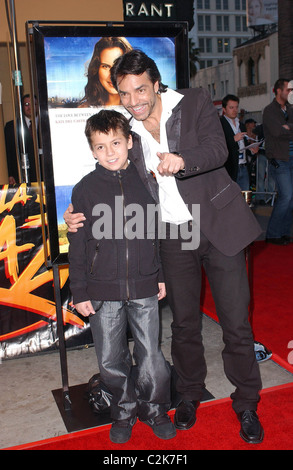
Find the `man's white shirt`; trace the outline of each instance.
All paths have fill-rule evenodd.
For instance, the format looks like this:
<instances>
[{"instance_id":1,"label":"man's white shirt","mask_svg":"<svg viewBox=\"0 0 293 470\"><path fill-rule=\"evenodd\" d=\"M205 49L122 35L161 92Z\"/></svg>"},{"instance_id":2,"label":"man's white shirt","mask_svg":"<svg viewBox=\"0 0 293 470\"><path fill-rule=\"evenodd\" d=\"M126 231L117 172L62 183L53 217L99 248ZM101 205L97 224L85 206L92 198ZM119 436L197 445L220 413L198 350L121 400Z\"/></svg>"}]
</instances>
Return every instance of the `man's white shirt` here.
<instances>
[{"instance_id":1,"label":"man's white shirt","mask_svg":"<svg viewBox=\"0 0 293 470\"><path fill-rule=\"evenodd\" d=\"M167 91L161 94L162 106L162 114L160 124L160 143L155 140L149 131L146 130L142 121L138 121L133 118L131 121L132 130L141 136L144 157L147 170L154 173L159 187L159 197L162 221L172 223L177 225L182 224L193 219L178 190L175 178L174 176L164 176L160 175L157 169L160 162L157 152L170 152L168 144L166 129L166 123L172 113L173 108L180 102L183 97L180 93L168 88Z\"/></svg>"}]
</instances>

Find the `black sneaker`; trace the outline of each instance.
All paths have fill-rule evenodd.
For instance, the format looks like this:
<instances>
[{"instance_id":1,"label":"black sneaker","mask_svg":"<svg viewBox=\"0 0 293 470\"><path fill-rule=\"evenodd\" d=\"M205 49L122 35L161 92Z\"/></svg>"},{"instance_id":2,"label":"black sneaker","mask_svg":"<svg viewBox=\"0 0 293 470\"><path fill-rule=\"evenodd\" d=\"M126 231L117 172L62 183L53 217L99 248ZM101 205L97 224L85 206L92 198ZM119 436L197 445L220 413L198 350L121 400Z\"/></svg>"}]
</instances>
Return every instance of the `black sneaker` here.
<instances>
[{"instance_id":1,"label":"black sneaker","mask_svg":"<svg viewBox=\"0 0 293 470\"><path fill-rule=\"evenodd\" d=\"M111 442L120 444L128 442L131 437L133 424L132 424L130 420L126 419L122 420L113 421L110 431L110 438Z\"/></svg>"},{"instance_id":2,"label":"black sneaker","mask_svg":"<svg viewBox=\"0 0 293 470\"><path fill-rule=\"evenodd\" d=\"M163 414L165 415L160 415L150 419L146 421L141 421L145 424L146 424L151 427L155 435L161 439L165 439L165 440L173 438L176 436L176 430L174 425L170 418L167 414Z\"/></svg>"}]
</instances>

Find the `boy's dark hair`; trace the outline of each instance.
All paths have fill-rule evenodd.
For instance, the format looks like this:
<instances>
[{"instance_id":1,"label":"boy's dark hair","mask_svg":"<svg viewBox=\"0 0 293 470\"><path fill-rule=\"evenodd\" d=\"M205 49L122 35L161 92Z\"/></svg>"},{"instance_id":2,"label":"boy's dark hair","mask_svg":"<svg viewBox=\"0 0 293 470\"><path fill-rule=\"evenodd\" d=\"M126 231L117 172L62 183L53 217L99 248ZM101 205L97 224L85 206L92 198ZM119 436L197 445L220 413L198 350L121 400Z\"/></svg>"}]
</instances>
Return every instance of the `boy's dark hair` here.
<instances>
[{"instance_id":1,"label":"boy's dark hair","mask_svg":"<svg viewBox=\"0 0 293 470\"><path fill-rule=\"evenodd\" d=\"M228 101L235 101L239 103L239 98L235 95L229 94L225 96L222 101L222 107L225 108L227 107Z\"/></svg>"},{"instance_id":2,"label":"boy's dark hair","mask_svg":"<svg viewBox=\"0 0 293 470\"><path fill-rule=\"evenodd\" d=\"M168 87L161 82L161 76L157 66L153 59L149 57L143 52L139 50L135 49L117 58L114 63L111 69L111 80L113 85L118 92L117 79L119 77L123 77L127 75L142 75L145 71L153 84L155 84L158 80L159 84L159 92L165 92Z\"/></svg>"},{"instance_id":3,"label":"boy's dark hair","mask_svg":"<svg viewBox=\"0 0 293 470\"><path fill-rule=\"evenodd\" d=\"M93 133L98 132L102 133L107 134L111 131L116 131L120 129L127 140L131 134L131 130L129 122L127 118L122 114L114 110L107 110L103 109L98 113L93 115L86 120L85 134L87 138L90 148L92 148L91 137Z\"/></svg>"}]
</instances>

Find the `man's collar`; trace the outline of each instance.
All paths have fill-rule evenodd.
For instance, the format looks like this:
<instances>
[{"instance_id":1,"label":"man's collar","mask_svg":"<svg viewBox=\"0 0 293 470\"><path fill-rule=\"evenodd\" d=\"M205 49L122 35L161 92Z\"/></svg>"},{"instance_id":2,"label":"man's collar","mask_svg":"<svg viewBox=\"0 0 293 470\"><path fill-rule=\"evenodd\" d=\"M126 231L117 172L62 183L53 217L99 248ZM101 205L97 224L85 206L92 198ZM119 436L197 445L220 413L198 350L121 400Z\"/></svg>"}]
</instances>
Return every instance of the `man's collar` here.
<instances>
[{"instance_id":1,"label":"man's collar","mask_svg":"<svg viewBox=\"0 0 293 470\"><path fill-rule=\"evenodd\" d=\"M161 94L162 103L164 112L168 111L172 111L177 104L182 100L183 96L182 94L172 89L168 88L167 91Z\"/></svg>"}]
</instances>

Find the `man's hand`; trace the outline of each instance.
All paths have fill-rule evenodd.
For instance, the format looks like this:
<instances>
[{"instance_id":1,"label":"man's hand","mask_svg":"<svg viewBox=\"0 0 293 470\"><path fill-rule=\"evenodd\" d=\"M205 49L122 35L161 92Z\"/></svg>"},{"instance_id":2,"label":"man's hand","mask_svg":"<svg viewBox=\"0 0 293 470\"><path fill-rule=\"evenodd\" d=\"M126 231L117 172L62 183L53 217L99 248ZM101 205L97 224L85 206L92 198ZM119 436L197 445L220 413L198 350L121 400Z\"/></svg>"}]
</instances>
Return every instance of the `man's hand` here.
<instances>
[{"instance_id":1,"label":"man's hand","mask_svg":"<svg viewBox=\"0 0 293 470\"><path fill-rule=\"evenodd\" d=\"M79 213L73 214L73 209L74 211L73 205L70 203L63 216L64 219L68 227L68 231L74 233L75 231L76 233L78 228L83 227L83 225L82 221L86 219L83 213Z\"/></svg>"},{"instance_id":2,"label":"man's hand","mask_svg":"<svg viewBox=\"0 0 293 470\"><path fill-rule=\"evenodd\" d=\"M162 298L166 297L166 292L165 283L158 283L159 288L158 299L159 300L164 299Z\"/></svg>"},{"instance_id":3,"label":"man's hand","mask_svg":"<svg viewBox=\"0 0 293 470\"><path fill-rule=\"evenodd\" d=\"M169 176L177 173L185 168L185 164L183 159L182 156L176 154L170 153L165 152L163 153L158 152L157 154L158 158L159 156L160 162L157 168L157 169L160 175L165 176Z\"/></svg>"},{"instance_id":4,"label":"man's hand","mask_svg":"<svg viewBox=\"0 0 293 470\"><path fill-rule=\"evenodd\" d=\"M75 307L78 312L85 317L87 317L95 314L95 310L93 308L90 300L89 300L87 301L86 301L75 304Z\"/></svg>"},{"instance_id":5,"label":"man's hand","mask_svg":"<svg viewBox=\"0 0 293 470\"><path fill-rule=\"evenodd\" d=\"M246 132L240 132L236 134L235 133L234 138L235 142L237 142L241 140L244 140L242 139L246 136Z\"/></svg>"}]
</instances>

